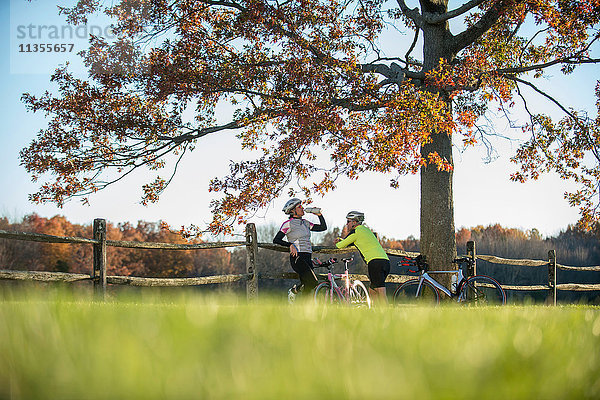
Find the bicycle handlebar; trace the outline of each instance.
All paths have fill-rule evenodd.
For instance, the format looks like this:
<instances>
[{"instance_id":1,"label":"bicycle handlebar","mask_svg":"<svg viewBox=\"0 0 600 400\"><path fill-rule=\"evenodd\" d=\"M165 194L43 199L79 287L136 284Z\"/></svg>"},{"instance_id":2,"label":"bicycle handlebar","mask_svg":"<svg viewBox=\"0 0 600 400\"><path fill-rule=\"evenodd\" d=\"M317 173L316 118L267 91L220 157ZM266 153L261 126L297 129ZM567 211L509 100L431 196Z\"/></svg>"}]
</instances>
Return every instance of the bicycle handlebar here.
<instances>
[{"instance_id":1,"label":"bicycle handlebar","mask_svg":"<svg viewBox=\"0 0 600 400\"><path fill-rule=\"evenodd\" d=\"M331 258L328 260L324 262L317 258L313 258L312 261L312 268L321 268L328 267L336 263L337 261L337 259L335 258Z\"/></svg>"},{"instance_id":2,"label":"bicycle handlebar","mask_svg":"<svg viewBox=\"0 0 600 400\"><path fill-rule=\"evenodd\" d=\"M401 256L401 261L399 261L397 265L401 267L417 267L417 271L409 268L409 271L415 273L421 270L428 270L428 264L424 255L420 255L415 258L403 256ZM461 264L463 263L472 264L476 261L469 257L461 257L453 260L453 263L457 263Z\"/></svg>"},{"instance_id":3,"label":"bicycle handlebar","mask_svg":"<svg viewBox=\"0 0 600 400\"><path fill-rule=\"evenodd\" d=\"M338 262L338 258L331 258L328 260L324 262L322 261L318 258L314 258L313 257L312 262L315 267L325 267L325 266L334 264ZM354 256L352 256L347 258L342 258L340 261L346 264L354 260Z\"/></svg>"},{"instance_id":4,"label":"bicycle handlebar","mask_svg":"<svg viewBox=\"0 0 600 400\"><path fill-rule=\"evenodd\" d=\"M461 258L457 258L453 261L456 263L462 263L473 264L475 260L469 257L459 257Z\"/></svg>"}]
</instances>

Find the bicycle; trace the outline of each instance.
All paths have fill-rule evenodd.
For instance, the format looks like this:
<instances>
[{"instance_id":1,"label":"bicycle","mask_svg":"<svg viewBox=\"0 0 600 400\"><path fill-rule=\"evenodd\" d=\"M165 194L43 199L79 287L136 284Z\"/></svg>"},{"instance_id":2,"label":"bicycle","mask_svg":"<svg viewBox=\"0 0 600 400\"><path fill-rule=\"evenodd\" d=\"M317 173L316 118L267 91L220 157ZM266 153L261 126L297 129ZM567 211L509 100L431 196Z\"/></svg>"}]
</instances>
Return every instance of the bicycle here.
<instances>
[{"instance_id":1,"label":"bicycle","mask_svg":"<svg viewBox=\"0 0 600 400\"><path fill-rule=\"evenodd\" d=\"M480 304L491 304L502 305L506 304L506 294L498 282L489 276L477 275L465 279L460 266L458 270L442 271L429 271L424 256L419 256L415 259L404 257L399 266L416 266L418 270L408 270L419 273L419 277L405 282L396 289L393 295L394 304L440 304L440 292L460 303L479 305ZM456 281L453 280L450 290L435 280L430 274L437 274L440 273L456 274ZM463 257L453 260L461 266L466 263L468 267L474 264L474 259Z\"/></svg>"},{"instance_id":2,"label":"bicycle","mask_svg":"<svg viewBox=\"0 0 600 400\"><path fill-rule=\"evenodd\" d=\"M327 268L328 272L326 280L318 285L315 289L314 297L316 302L324 304L331 303L345 303L354 306L371 308L371 300L365 285L359 280L350 281L348 264L353 261L353 257L341 259L344 264L344 273L340 274L335 274L333 270L333 266L338 260L333 258L324 263L317 259L312 259L316 268ZM335 280L341 280L343 283L340 287Z\"/></svg>"},{"instance_id":3,"label":"bicycle","mask_svg":"<svg viewBox=\"0 0 600 400\"><path fill-rule=\"evenodd\" d=\"M287 298L289 303L291 304L295 303L297 297L304 289L304 284L295 284L291 287L288 290ZM337 262L336 258L332 258L322 263L319 259L315 258L312 261L311 269L315 270L314 269L318 267L324 267L327 265L332 264Z\"/></svg>"}]
</instances>

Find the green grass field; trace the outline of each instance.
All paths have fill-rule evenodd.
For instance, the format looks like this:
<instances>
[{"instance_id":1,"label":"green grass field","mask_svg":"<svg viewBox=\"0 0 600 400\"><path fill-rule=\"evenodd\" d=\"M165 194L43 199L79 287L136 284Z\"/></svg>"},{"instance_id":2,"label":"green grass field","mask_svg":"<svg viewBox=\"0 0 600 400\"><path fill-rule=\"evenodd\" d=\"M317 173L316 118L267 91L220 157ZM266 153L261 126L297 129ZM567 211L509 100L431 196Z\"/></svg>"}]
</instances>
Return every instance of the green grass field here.
<instances>
[{"instance_id":1,"label":"green grass field","mask_svg":"<svg viewBox=\"0 0 600 400\"><path fill-rule=\"evenodd\" d=\"M545 399L600 398L600 308L584 306L514 306L476 309L447 306L432 308L380 308L371 310L316 306L309 302L289 306L280 300L263 299L251 304L234 297L218 296L139 297L98 302L57 291L46 291L41 295L28 292L3 296L0 302L0 399L215 399L230 398L251 399L328 398L375 399L454 399L473 398L496 399Z\"/></svg>"}]
</instances>

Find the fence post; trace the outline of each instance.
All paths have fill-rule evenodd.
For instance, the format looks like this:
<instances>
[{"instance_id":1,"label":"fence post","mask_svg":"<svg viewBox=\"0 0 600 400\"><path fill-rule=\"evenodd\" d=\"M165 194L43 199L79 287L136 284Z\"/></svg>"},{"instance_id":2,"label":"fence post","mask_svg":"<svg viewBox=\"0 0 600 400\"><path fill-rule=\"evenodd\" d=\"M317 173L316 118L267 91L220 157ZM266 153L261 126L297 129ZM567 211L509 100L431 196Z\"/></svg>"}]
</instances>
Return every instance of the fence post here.
<instances>
[{"instance_id":1,"label":"fence post","mask_svg":"<svg viewBox=\"0 0 600 400\"><path fill-rule=\"evenodd\" d=\"M472 276L476 275L476 249L475 242L473 241L468 241L466 245L467 245L467 256L473 261L471 265L469 265L467 270L466 273L466 278L472 277Z\"/></svg>"},{"instance_id":2,"label":"fence post","mask_svg":"<svg viewBox=\"0 0 600 400\"><path fill-rule=\"evenodd\" d=\"M93 267L92 276L94 287L94 292L99 298L104 299L107 284L106 277L106 219L95 219L93 225L93 239L99 241L99 243L93 245Z\"/></svg>"},{"instance_id":3,"label":"fence post","mask_svg":"<svg viewBox=\"0 0 600 400\"><path fill-rule=\"evenodd\" d=\"M257 236L255 224L251 223L246 225L246 248L247 252L246 263L246 272L253 275L249 278L246 283L247 297L250 300L256 300L258 293L258 273L256 268L257 254L258 249Z\"/></svg>"},{"instance_id":4,"label":"fence post","mask_svg":"<svg viewBox=\"0 0 600 400\"><path fill-rule=\"evenodd\" d=\"M549 250L548 253L549 264L548 265L548 284L550 288L547 299L548 304L556 305L557 301L556 276L557 269L556 264L556 254L555 250Z\"/></svg>"}]
</instances>

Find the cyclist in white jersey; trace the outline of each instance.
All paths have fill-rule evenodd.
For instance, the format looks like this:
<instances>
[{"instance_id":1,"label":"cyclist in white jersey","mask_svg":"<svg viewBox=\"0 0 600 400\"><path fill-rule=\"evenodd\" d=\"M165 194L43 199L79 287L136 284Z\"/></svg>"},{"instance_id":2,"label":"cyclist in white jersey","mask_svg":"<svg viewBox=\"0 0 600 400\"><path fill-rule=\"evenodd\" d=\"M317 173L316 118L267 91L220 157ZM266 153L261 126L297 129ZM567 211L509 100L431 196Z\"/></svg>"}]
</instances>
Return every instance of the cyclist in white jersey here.
<instances>
[{"instance_id":1,"label":"cyclist in white jersey","mask_svg":"<svg viewBox=\"0 0 600 400\"><path fill-rule=\"evenodd\" d=\"M291 198L284 206L283 211L291 217L284 222L273 240L273 243L288 247L290 251L290 261L292 269L298 273L301 282L308 294L315 288L318 283L317 279L312 269L312 246L310 240L311 231L319 232L327 229L326 223L319 209L315 213L319 219L319 224L315 224L302 218L305 213L301 200L296 198ZM284 240L284 235L287 240Z\"/></svg>"}]
</instances>

